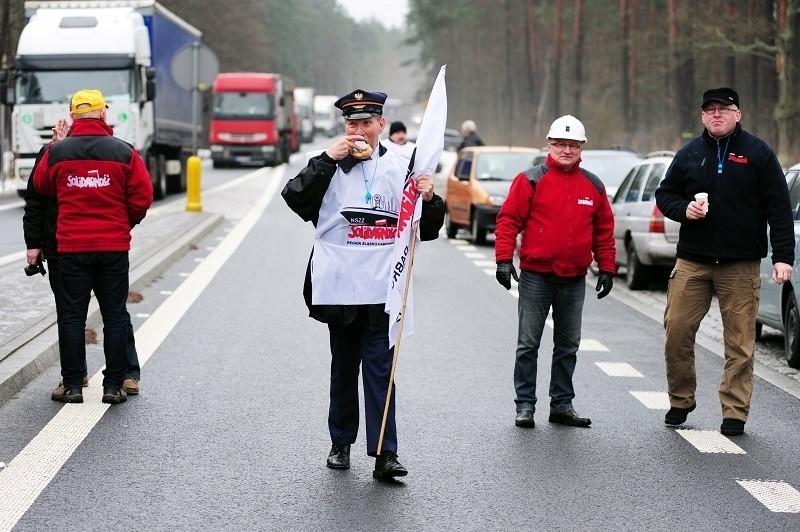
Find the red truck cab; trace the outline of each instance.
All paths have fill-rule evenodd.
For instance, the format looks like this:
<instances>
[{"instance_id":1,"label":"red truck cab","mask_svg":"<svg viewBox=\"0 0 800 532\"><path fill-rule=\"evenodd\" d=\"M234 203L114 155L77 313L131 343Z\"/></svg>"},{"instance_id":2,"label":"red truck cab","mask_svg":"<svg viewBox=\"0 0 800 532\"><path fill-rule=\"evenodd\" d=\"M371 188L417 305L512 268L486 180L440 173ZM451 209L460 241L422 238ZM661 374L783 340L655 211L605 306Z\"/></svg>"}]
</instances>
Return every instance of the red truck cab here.
<instances>
[{"instance_id":1,"label":"red truck cab","mask_svg":"<svg viewBox=\"0 0 800 532\"><path fill-rule=\"evenodd\" d=\"M299 150L299 126L294 109L294 81L282 75L273 73L236 72L218 74L212 87L213 101L209 133L209 141L213 166L217 168L225 166L254 163L274 166L288 161L290 154Z\"/></svg>"}]
</instances>

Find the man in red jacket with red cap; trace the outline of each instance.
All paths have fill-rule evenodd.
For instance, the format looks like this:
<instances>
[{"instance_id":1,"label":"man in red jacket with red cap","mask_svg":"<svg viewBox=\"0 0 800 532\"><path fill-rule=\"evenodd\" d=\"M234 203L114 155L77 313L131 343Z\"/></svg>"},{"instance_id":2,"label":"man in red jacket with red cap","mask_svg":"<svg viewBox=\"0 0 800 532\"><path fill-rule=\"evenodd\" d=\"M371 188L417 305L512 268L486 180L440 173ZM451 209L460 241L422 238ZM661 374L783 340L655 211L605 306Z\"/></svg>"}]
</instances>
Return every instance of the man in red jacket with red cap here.
<instances>
[{"instance_id":1,"label":"man in red jacket with red cap","mask_svg":"<svg viewBox=\"0 0 800 532\"><path fill-rule=\"evenodd\" d=\"M509 290L512 276L519 284L518 318L519 327L514 378L516 393L516 426L534 427L538 351L546 319L551 307L554 330L554 343L550 387L550 423L587 428L592 420L577 416L572 403L575 396L572 380L581 336L581 323L587 269L595 259L601 271L596 289L599 298L605 297L611 290L616 269L613 231L614 221L604 186L597 176L579 167L582 147L586 140L584 125L573 116L568 115L555 119L548 134L548 156L545 164L531 168L517 175L496 220L496 247L497 281ZM521 274L517 275L512 261L519 233L523 238L519 251Z\"/></svg>"},{"instance_id":2,"label":"man in red jacket with red cap","mask_svg":"<svg viewBox=\"0 0 800 532\"><path fill-rule=\"evenodd\" d=\"M71 136L51 146L44 155L33 176L35 189L43 195L57 197L59 209L56 237L59 265L62 312L58 313L59 343L62 374L65 392L58 400L68 403L83 403L82 384L84 373L85 347L84 332L91 292L96 296L103 320L104 349L106 361L103 384L103 403L118 404L126 400L126 393L121 389L127 364L127 353L129 317L126 305L129 286L129 257L132 227L142 220L152 203L153 190L149 174L140 156L131 145L113 136L113 132L106 122L107 106L101 91L86 88L75 93L70 101Z\"/></svg>"}]
</instances>

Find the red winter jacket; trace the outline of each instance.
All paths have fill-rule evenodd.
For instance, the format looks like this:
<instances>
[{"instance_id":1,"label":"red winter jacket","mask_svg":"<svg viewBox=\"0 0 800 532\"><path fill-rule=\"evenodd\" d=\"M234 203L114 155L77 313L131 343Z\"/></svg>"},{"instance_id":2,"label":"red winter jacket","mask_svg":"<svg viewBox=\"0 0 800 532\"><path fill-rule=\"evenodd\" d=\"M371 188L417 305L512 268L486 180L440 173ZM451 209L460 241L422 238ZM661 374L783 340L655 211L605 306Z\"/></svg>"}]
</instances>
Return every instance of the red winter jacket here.
<instances>
[{"instance_id":1,"label":"red winter jacket","mask_svg":"<svg viewBox=\"0 0 800 532\"><path fill-rule=\"evenodd\" d=\"M564 278L584 276L594 257L601 272L612 274L616 273L613 214L604 188L598 177L588 171L579 169L580 160L569 173L563 171L549 155L546 164L547 170L534 185L525 173L518 174L512 183L509 194L497 216L495 234L496 239L495 250L496 262L513 260L518 234L522 231L522 241L519 252L521 269L541 273L551 273Z\"/></svg>"},{"instance_id":2,"label":"red winter jacket","mask_svg":"<svg viewBox=\"0 0 800 532\"><path fill-rule=\"evenodd\" d=\"M94 118L83 118L73 121L69 137L50 146L40 162L32 178L37 191L46 196L55 196L58 203L56 238L59 253L101 252L120 252L130 250L131 228L143 219L153 200L153 189L149 174L140 156L130 144L112 136L112 130L104 121Z\"/></svg>"}]
</instances>

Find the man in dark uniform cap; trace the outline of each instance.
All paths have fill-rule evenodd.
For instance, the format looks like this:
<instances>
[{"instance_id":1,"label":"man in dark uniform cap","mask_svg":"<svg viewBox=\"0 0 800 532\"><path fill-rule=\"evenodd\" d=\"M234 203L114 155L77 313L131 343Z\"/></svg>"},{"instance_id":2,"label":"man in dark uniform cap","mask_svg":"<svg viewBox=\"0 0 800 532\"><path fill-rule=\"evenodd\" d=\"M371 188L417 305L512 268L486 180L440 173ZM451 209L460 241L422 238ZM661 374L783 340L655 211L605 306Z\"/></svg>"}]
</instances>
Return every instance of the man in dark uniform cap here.
<instances>
[{"instance_id":1,"label":"man in dark uniform cap","mask_svg":"<svg viewBox=\"0 0 800 532\"><path fill-rule=\"evenodd\" d=\"M335 102L345 118L345 134L320 155L310 159L307 166L285 186L282 195L290 208L315 227L314 247L306 274L304 293L310 316L329 325L331 361L330 404L328 422L332 446L327 461L328 468L347 470L350 466L350 446L356 439L359 423L358 375L362 368L368 455L376 457L373 478L384 479L407 475L407 470L397 461L397 436L393 387L380 455L378 442L389 383L393 357L388 338L389 319L385 309L393 246L397 233L397 222L409 161L378 142L386 122L382 114L387 94L356 89ZM416 183L423 199L420 235L422 241L436 239L444 219L444 202L434 191L431 176L421 176Z\"/></svg>"}]
</instances>

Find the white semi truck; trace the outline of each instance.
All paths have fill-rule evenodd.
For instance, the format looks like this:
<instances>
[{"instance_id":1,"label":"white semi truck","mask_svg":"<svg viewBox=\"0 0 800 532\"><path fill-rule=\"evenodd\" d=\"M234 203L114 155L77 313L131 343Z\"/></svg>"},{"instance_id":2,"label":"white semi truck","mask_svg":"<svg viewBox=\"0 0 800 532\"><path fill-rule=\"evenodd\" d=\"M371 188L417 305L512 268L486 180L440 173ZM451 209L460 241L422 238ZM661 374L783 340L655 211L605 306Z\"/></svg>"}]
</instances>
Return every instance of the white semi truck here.
<instances>
[{"instance_id":1,"label":"white semi truck","mask_svg":"<svg viewBox=\"0 0 800 532\"><path fill-rule=\"evenodd\" d=\"M132 144L145 160L152 179L156 198L186 189L185 163L202 126L193 124L193 118L201 116L200 100L176 83L171 72L172 58L180 48L201 41L201 32L153 0L25 1L27 23L20 34L11 79L0 77L0 101L13 105L11 139L13 158L12 170L19 194L23 197L38 150L51 139L53 126L59 118L68 118L70 97L79 89L90 88L102 90L108 105L108 121L116 136ZM198 106L193 116L193 104Z\"/></svg>"},{"instance_id":2,"label":"white semi truck","mask_svg":"<svg viewBox=\"0 0 800 532\"><path fill-rule=\"evenodd\" d=\"M294 92L294 97L295 105L300 123L300 140L304 143L309 143L313 141L315 133L315 124L314 103L315 89L312 87L295 87Z\"/></svg>"}]
</instances>

